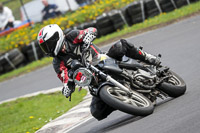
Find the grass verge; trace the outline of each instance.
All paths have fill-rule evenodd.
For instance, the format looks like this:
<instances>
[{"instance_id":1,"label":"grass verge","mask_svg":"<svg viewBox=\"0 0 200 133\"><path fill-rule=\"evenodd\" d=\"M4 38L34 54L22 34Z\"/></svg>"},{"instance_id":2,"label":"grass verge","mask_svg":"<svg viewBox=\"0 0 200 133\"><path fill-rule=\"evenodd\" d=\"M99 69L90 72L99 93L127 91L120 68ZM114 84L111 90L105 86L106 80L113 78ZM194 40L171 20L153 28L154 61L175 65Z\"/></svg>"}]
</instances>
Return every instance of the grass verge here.
<instances>
[{"instance_id":1,"label":"grass verge","mask_svg":"<svg viewBox=\"0 0 200 133\"><path fill-rule=\"evenodd\" d=\"M21 67L10 72L4 74L0 76L0 82L11 78L16 77L23 74L28 73L37 69L45 66L51 63L52 62L52 58L48 57L46 57L40 60L36 61L35 61L23 67Z\"/></svg>"},{"instance_id":2,"label":"grass verge","mask_svg":"<svg viewBox=\"0 0 200 133\"><path fill-rule=\"evenodd\" d=\"M146 20L142 23L136 24L130 27L125 26L124 29L120 30L116 32L100 38L95 40L94 43L94 44L98 44L96 45L101 46L120 39L120 38L125 37L131 36L139 33L154 29L176 22L194 15L196 14L200 14L200 1L195 3L194 3L184 7L180 8L168 13L163 13L153 18ZM19 69L13 71L0 76L0 81L4 81L4 80L12 78L31 71L46 65L51 63L51 59L47 58L45 58L40 61L37 61L27 65L27 66L19 68Z\"/></svg>"},{"instance_id":3,"label":"grass verge","mask_svg":"<svg viewBox=\"0 0 200 133\"><path fill-rule=\"evenodd\" d=\"M1 104L0 105L0 132L3 133L33 133L52 120L63 114L76 105L81 102L83 98L87 93L88 92L84 89L83 88L81 92L75 91L72 96L72 101L70 102L59 92L54 93L50 94L41 94L37 96L26 98L21 98L14 101Z\"/></svg>"}]
</instances>

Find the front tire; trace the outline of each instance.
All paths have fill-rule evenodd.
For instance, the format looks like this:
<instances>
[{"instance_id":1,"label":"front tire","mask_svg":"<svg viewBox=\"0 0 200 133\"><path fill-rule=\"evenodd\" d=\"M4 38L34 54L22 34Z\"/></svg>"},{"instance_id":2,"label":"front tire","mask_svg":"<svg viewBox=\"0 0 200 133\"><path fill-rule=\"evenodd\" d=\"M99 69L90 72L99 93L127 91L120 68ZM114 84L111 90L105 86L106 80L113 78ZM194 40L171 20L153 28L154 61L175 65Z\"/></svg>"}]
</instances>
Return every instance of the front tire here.
<instances>
[{"instance_id":1,"label":"front tire","mask_svg":"<svg viewBox=\"0 0 200 133\"><path fill-rule=\"evenodd\" d=\"M99 94L100 94L100 98L106 103L110 106L123 112L134 115L145 116L150 114L153 113L154 107L152 103L149 99L142 95L134 91L133 90L131 95L129 95L124 91L117 87L109 86L107 85L102 87Z\"/></svg>"},{"instance_id":2,"label":"front tire","mask_svg":"<svg viewBox=\"0 0 200 133\"><path fill-rule=\"evenodd\" d=\"M162 83L161 84L159 87L159 89L166 93L171 97L178 97L184 94L186 90L186 85L183 79L178 75L172 71L169 71L171 75L171 76L168 81L166 81Z\"/></svg>"}]
</instances>

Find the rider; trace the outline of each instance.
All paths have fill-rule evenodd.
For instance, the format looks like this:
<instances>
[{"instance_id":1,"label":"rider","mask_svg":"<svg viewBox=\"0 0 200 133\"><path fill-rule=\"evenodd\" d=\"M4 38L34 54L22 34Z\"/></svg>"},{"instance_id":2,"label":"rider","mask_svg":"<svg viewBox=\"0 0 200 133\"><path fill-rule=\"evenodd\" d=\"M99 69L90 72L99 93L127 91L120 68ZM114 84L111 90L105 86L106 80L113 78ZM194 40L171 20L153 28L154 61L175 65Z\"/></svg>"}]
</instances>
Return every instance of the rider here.
<instances>
[{"instance_id":1,"label":"rider","mask_svg":"<svg viewBox=\"0 0 200 133\"><path fill-rule=\"evenodd\" d=\"M96 38L97 34L97 29L95 28L88 28L84 30L73 30L68 33L69 34L64 35L64 34L60 27L56 24L51 24L42 28L39 32L38 37L38 41L39 45L45 54L54 58L53 61L53 66L58 77L63 83L63 85L62 94L67 98L74 92L75 88L75 84L71 78L70 75L70 64L73 59L79 59L83 45L84 44L90 45L90 50L92 54L92 57L94 57L101 53L101 50L93 44L91 42ZM121 60L124 55L125 55L132 58L141 60L153 65L157 65L159 62L156 57L150 54L148 54L140 49L136 48L133 44L124 39L121 39L121 40L117 42L111 47L107 53L107 55L118 60ZM114 109L110 107L109 107L102 101L96 97L93 97L91 105L91 112L94 117L99 120L106 118Z\"/></svg>"}]
</instances>

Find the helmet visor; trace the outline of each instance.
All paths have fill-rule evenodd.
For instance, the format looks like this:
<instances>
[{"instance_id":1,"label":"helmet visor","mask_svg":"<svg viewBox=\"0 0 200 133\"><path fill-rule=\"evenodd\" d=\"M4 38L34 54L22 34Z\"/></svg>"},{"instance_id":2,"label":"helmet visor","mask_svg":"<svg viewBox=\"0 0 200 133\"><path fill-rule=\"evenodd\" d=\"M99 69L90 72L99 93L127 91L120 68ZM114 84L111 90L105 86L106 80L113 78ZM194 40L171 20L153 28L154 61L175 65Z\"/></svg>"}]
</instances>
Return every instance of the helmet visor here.
<instances>
[{"instance_id":1,"label":"helmet visor","mask_svg":"<svg viewBox=\"0 0 200 133\"><path fill-rule=\"evenodd\" d=\"M59 35L57 31L55 34L54 32L54 35L48 39L48 40L43 43L40 44L40 45L42 49L47 55L52 56L54 55L54 51L57 44L58 39L59 41Z\"/></svg>"}]
</instances>

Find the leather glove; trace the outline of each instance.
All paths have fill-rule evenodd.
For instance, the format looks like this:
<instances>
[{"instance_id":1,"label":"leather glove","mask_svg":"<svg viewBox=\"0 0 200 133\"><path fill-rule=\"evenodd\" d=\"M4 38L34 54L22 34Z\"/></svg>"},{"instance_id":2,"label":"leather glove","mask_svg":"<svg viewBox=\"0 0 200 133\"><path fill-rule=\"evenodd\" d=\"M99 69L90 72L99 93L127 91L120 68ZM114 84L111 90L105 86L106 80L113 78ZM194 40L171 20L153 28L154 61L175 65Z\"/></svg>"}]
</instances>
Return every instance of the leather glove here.
<instances>
[{"instance_id":1,"label":"leather glove","mask_svg":"<svg viewBox=\"0 0 200 133\"><path fill-rule=\"evenodd\" d=\"M63 85L65 86L62 88L62 93L67 99L75 90L75 86L74 82L67 82L69 83Z\"/></svg>"},{"instance_id":2,"label":"leather glove","mask_svg":"<svg viewBox=\"0 0 200 133\"><path fill-rule=\"evenodd\" d=\"M71 91L68 87L69 86L64 86L62 90L62 94L67 98L71 95L72 92Z\"/></svg>"},{"instance_id":3,"label":"leather glove","mask_svg":"<svg viewBox=\"0 0 200 133\"><path fill-rule=\"evenodd\" d=\"M96 33L90 31L86 31L88 32L85 32L85 37L84 35L83 41L85 44L90 45L92 41L96 38Z\"/></svg>"}]
</instances>

